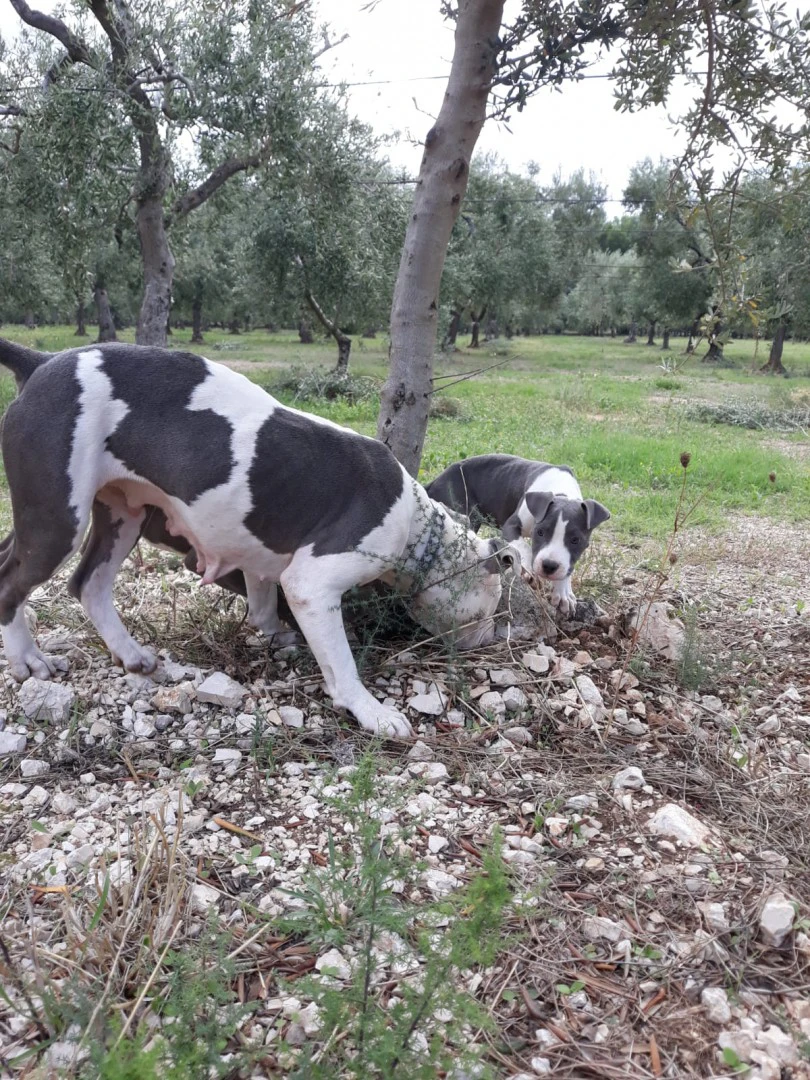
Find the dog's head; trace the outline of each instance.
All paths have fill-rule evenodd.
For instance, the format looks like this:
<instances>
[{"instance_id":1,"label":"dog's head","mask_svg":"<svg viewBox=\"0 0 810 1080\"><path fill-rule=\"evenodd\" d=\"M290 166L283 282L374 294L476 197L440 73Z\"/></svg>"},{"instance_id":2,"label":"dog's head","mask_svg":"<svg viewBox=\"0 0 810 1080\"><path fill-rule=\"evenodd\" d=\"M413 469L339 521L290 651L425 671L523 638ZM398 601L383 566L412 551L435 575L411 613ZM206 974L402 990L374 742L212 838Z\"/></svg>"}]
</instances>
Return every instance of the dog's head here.
<instances>
[{"instance_id":1,"label":"dog's head","mask_svg":"<svg viewBox=\"0 0 810 1080\"><path fill-rule=\"evenodd\" d=\"M411 601L410 608L412 616L424 628L450 642L460 649L468 649L489 644L495 637L494 617L502 592L501 571L508 568L517 569L521 563L519 553L503 539L481 539L446 514L442 549L426 576L426 583Z\"/></svg>"},{"instance_id":2,"label":"dog's head","mask_svg":"<svg viewBox=\"0 0 810 1080\"><path fill-rule=\"evenodd\" d=\"M555 581L563 580L571 574L576 563L588 546L593 529L610 518L610 512L601 504L593 500L572 500L545 492L529 492L526 497L526 505L535 520L532 535L532 569L535 577Z\"/></svg>"}]
</instances>

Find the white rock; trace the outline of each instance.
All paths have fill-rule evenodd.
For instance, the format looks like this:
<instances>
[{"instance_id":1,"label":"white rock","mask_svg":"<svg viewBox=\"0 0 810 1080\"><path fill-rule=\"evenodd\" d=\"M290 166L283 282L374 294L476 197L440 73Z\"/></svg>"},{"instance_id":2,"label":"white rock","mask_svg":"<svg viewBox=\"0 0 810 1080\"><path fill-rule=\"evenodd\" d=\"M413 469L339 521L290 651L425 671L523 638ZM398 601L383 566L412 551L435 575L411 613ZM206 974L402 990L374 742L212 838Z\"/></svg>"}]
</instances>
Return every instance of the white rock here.
<instances>
[{"instance_id":1,"label":"white rock","mask_svg":"<svg viewBox=\"0 0 810 1080\"><path fill-rule=\"evenodd\" d=\"M449 779L449 774L445 765L438 762L416 762L409 766L409 771L412 775L420 778L426 785L433 786L443 782Z\"/></svg>"},{"instance_id":2,"label":"white rock","mask_svg":"<svg viewBox=\"0 0 810 1080\"><path fill-rule=\"evenodd\" d=\"M700 846L708 840L711 834L710 829L692 815L676 804L671 803L663 806L652 816L649 822L650 832L654 835L673 838L688 846Z\"/></svg>"},{"instance_id":3,"label":"white rock","mask_svg":"<svg viewBox=\"0 0 810 1080\"><path fill-rule=\"evenodd\" d=\"M140 715L136 717L133 728L133 732L136 737L146 739L154 737L156 733L155 722L145 715Z\"/></svg>"},{"instance_id":4,"label":"white rock","mask_svg":"<svg viewBox=\"0 0 810 1080\"><path fill-rule=\"evenodd\" d=\"M70 685L51 682L32 677L24 681L20 688L17 699L20 708L27 718L55 724L62 724L68 721L75 698L74 690Z\"/></svg>"},{"instance_id":5,"label":"white rock","mask_svg":"<svg viewBox=\"0 0 810 1080\"><path fill-rule=\"evenodd\" d=\"M533 740L532 733L527 728L520 726L514 726L506 729L502 732L503 738L515 745L530 745Z\"/></svg>"},{"instance_id":6,"label":"white rock","mask_svg":"<svg viewBox=\"0 0 810 1080\"><path fill-rule=\"evenodd\" d=\"M781 722L778 716L774 714L768 718L757 726L756 731L763 736L770 736L778 734L781 729Z\"/></svg>"},{"instance_id":7,"label":"white rock","mask_svg":"<svg viewBox=\"0 0 810 1080\"><path fill-rule=\"evenodd\" d=\"M427 693L416 694L408 699L408 706L423 715L439 716L444 712L446 705L444 698L438 689L434 687Z\"/></svg>"},{"instance_id":8,"label":"white rock","mask_svg":"<svg viewBox=\"0 0 810 1080\"><path fill-rule=\"evenodd\" d=\"M304 724L304 714L302 710L293 706L280 706L277 710L283 725L293 728L303 728Z\"/></svg>"},{"instance_id":9,"label":"white rock","mask_svg":"<svg viewBox=\"0 0 810 1080\"><path fill-rule=\"evenodd\" d=\"M69 868L76 868L88 865L92 860L94 856L94 849L92 845L86 844L78 847L66 854L66 866Z\"/></svg>"},{"instance_id":10,"label":"white rock","mask_svg":"<svg viewBox=\"0 0 810 1080\"><path fill-rule=\"evenodd\" d=\"M461 881L453 876L440 869L430 868L421 875L421 882L436 896L443 896L447 895L462 885Z\"/></svg>"},{"instance_id":11,"label":"white rock","mask_svg":"<svg viewBox=\"0 0 810 1080\"><path fill-rule=\"evenodd\" d=\"M784 893L777 891L768 896L763 906L759 920L760 934L764 942L769 946L779 949L791 932L796 913L795 906Z\"/></svg>"},{"instance_id":12,"label":"white rock","mask_svg":"<svg viewBox=\"0 0 810 1080\"><path fill-rule=\"evenodd\" d=\"M537 674L545 674L549 669L550 663L548 657L540 654L534 650L523 654L521 658L522 663L531 671Z\"/></svg>"},{"instance_id":13,"label":"white rock","mask_svg":"<svg viewBox=\"0 0 810 1080\"><path fill-rule=\"evenodd\" d=\"M651 648L665 658L671 660L678 660L682 654L685 638L685 627L680 619L670 617L668 607L663 603L656 601L649 604L644 603L639 610L630 616L629 625L632 630L639 629L638 640L641 644Z\"/></svg>"},{"instance_id":14,"label":"white rock","mask_svg":"<svg viewBox=\"0 0 810 1080\"><path fill-rule=\"evenodd\" d=\"M746 1073L745 1080L781 1080L782 1074L782 1068L779 1062L760 1049L756 1048L751 1052L751 1063L758 1067L750 1070Z\"/></svg>"},{"instance_id":15,"label":"white rock","mask_svg":"<svg viewBox=\"0 0 810 1080\"><path fill-rule=\"evenodd\" d=\"M225 747L221 747L216 749L213 760L215 764L231 764L240 762L242 757L241 751L231 748Z\"/></svg>"},{"instance_id":16,"label":"white rock","mask_svg":"<svg viewBox=\"0 0 810 1080\"><path fill-rule=\"evenodd\" d=\"M792 1037L784 1032L779 1027L772 1025L756 1034L756 1046L782 1065L789 1066L797 1063L798 1059L797 1047Z\"/></svg>"},{"instance_id":17,"label":"white rock","mask_svg":"<svg viewBox=\"0 0 810 1080\"><path fill-rule=\"evenodd\" d=\"M315 968L321 973L343 981L348 981L351 977L351 966L338 949L333 948L318 958L315 962Z\"/></svg>"},{"instance_id":18,"label":"white rock","mask_svg":"<svg viewBox=\"0 0 810 1080\"><path fill-rule=\"evenodd\" d=\"M626 789L635 790L640 790L646 783L645 779L640 768L635 766L631 766L624 769L615 775L612 782L612 786L614 790Z\"/></svg>"},{"instance_id":19,"label":"white rock","mask_svg":"<svg viewBox=\"0 0 810 1080\"><path fill-rule=\"evenodd\" d=\"M810 753L799 753L797 756L797 765L803 772L810 773Z\"/></svg>"},{"instance_id":20,"label":"white rock","mask_svg":"<svg viewBox=\"0 0 810 1080\"><path fill-rule=\"evenodd\" d=\"M566 800L563 809L579 812L583 812L593 810L598 810L598 800L593 794L585 794L573 796Z\"/></svg>"},{"instance_id":21,"label":"white rock","mask_svg":"<svg viewBox=\"0 0 810 1080\"><path fill-rule=\"evenodd\" d=\"M0 758L12 755L23 753L26 748L27 736L24 734L19 734L4 730L0 732Z\"/></svg>"},{"instance_id":22,"label":"white rock","mask_svg":"<svg viewBox=\"0 0 810 1080\"><path fill-rule=\"evenodd\" d=\"M751 1057L751 1053L754 1048L754 1040L752 1034L747 1031L739 1030L725 1030L720 1032L718 1039L718 1045L723 1049L727 1048L731 1050L738 1056L741 1061L746 1062L750 1061Z\"/></svg>"},{"instance_id":23,"label":"white rock","mask_svg":"<svg viewBox=\"0 0 810 1080\"><path fill-rule=\"evenodd\" d=\"M32 778L46 774L50 771L50 763L37 759L22 759L20 763L20 772L23 778Z\"/></svg>"},{"instance_id":24,"label":"white rock","mask_svg":"<svg viewBox=\"0 0 810 1080\"><path fill-rule=\"evenodd\" d=\"M132 860L123 856L109 867L109 875L110 885L114 888L120 890L133 881L134 871Z\"/></svg>"},{"instance_id":25,"label":"white rock","mask_svg":"<svg viewBox=\"0 0 810 1080\"><path fill-rule=\"evenodd\" d=\"M240 713L235 720L235 726L237 734L244 736L252 735L257 730L257 720L259 720L258 726L260 731L262 726L261 722L257 716L245 713Z\"/></svg>"},{"instance_id":26,"label":"white rock","mask_svg":"<svg viewBox=\"0 0 810 1080\"><path fill-rule=\"evenodd\" d=\"M563 816L557 815L547 815L544 821L545 827L551 836L556 837L562 837L567 831L570 824L569 819Z\"/></svg>"},{"instance_id":27,"label":"white rock","mask_svg":"<svg viewBox=\"0 0 810 1080\"><path fill-rule=\"evenodd\" d=\"M570 678L576 673L576 665L570 660L564 657L557 657L551 670L550 677L555 680L560 680Z\"/></svg>"},{"instance_id":28,"label":"white rock","mask_svg":"<svg viewBox=\"0 0 810 1080\"><path fill-rule=\"evenodd\" d=\"M521 671L510 669L491 669L488 673L490 682L493 686L508 687L516 686L524 681L525 676Z\"/></svg>"},{"instance_id":29,"label":"white rock","mask_svg":"<svg viewBox=\"0 0 810 1080\"><path fill-rule=\"evenodd\" d=\"M602 694L588 675L580 675L573 680L582 700L586 704L600 706L604 705Z\"/></svg>"},{"instance_id":30,"label":"white rock","mask_svg":"<svg viewBox=\"0 0 810 1080\"><path fill-rule=\"evenodd\" d=\"M613 943L617 943L628 936L629 931L626 925L601 916L587 916L582 922L582 931L586 938L591 941L606 940Z\"/></svg>"},{"instance_id":31,"label":"white rock","mask_svg":"<svg viewBox=\"0 0 810 1080\"><path fill-rule=\"evenodd\" d=\"M413 746L408 751L406 756L410 760L416 762L428 762L433 760L435 755L432 749L422 740L417 740Z\"/></svg>"},{"instance_id":32,"label":"white rock","mask_svg":"<svg viewBox=\"0 0 810 1080\"><path fill-rule=\"evenodd\" d=\"M496 691L488 691L478 699L480 707L486 712L500 713L501 714L505 712L505 706L503 698L500 692Z\"/></svg>"},{"instance_id":33,"label":"white rock","mask_svg":"<svg viewBox=\"0 0 810 1080\"><path fill-rule=\"evenodd\" d=\"M707 929L712 932L722 934L730 931L730 925L726 911L726 904L718 902L698 902L697 905L703 916Z\"/></svg>"},{"instance_id":34,"label":"white rock","mask_svg":"<svg viewBox=\"0 0 810 1080\"><path fill-rule=\"evenodd\" d=\"M517 712L526 708L528 704L528 700L526 694L517 686L511 686L503 692L502 697L503 702L507 711L512 712Z\"/></svg>"},{"instance_id":35,"label":"white rock","mask_svg":"<svg viewBox=\"0 0 810 1080\"><path fill-rule=\"evenodd\" d=\"M36 808L40 809L48 803L50 796L48 790L36 784L23 799L23 805L29 808Z\"/></svg>"},{"instance_id":36,"label":"white rock","mask_svg":"<svg viewBox=\"0 0 810 1080\"><path fill-rule=\"evenodd\" d=\"M189 715L194 711L191 699L191 692L193 688L188 682L177 686L165 687L159 687L151 698L152 705L159 713L177 713L181 715Z\"/></svg>"},{"instance_id":37,"label":"white rock","mask_svg":"<svg viewBox=\"0 0 810 1080\"><path fill-rule=\"evenodd\" d=\"M445 848L449 843L447 838L439 835L431 834L428 838L428 849L431 853L436 854Z\"/></svg>"},{"instance_id":38,"label":"white rock","mask_svg":"<svg viewBox=\"0 0 810 1080\"><path fill-rule=\"evenodd\" d=\"M205 914L211 908L217 904L220 898L220 892L216 889L204 883L197 883L193 885L191 892L191 902L192 910L200 914Z\"/></svg>"},{"instance_id":39,"label":"white rock","mask_svg":"<svg viewBox=\"0 0 810 1080\"><path fill-rule=\"evenodd\" d=\"M248 693L247 689L224 673L216 672L206 678L196 689L196 696L199 701L222 706L226 708L235 708L239 706L243 697Z\"/></svg>"},{"instance_id":40,"label":"white rock","mask_svg":"<svg viewBox=\"0 0 810 1080\"><path fill-rule=\"evenodd\" d=\"M548 1076L552 1074L552 1064L549 1058L540 1056L536 1056L531 1058L530 1064L535 1075L544 1076Z\"/></svg>"},{"instance_id":41,"label":"white rock","mask_svg":"<svg viewBox=\"0 0 810 1080\"><path fill-rule=\"evenodd\" d=\"M706 1011L708 1019L715 1023L722 1024L728 1023L731 1018L731 1012L726 991L721 987L706 987L701 994L701 1003Z\"/></svg>"},{"instance_id":42,"label":"white rock","mask_svg":"<svg viewBox=\"0 0 810 1080\"><path fill-rule=\"evenodd\" d=\"M76 800L70 793L59 791L53 795L51 802L52 809L57 813L66 815L70 815L75 811L77 805Z\"/></svg>"}]
</instances>

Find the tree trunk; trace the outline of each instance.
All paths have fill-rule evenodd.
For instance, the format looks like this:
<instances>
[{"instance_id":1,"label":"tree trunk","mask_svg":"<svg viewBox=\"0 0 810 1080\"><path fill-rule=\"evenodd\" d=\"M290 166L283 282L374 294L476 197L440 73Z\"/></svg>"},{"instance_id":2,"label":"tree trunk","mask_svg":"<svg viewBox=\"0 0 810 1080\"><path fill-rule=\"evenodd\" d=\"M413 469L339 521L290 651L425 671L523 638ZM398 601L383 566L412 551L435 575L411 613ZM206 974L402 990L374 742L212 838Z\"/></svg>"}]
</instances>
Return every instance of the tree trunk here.
<instances>
[{"instance_id":1,"label":"tree trunk","mask_svg":"<svg viewBox=\"0 0 810 1080\"><path fill-rule=\"evenodd\" d=\"M204 340L202 332L202 296L201 291L196 291L193 299L192 308L192 332L191 343L198 344L203 344Z\"/></svg>"},{"instance_id":2,"label":"tree trunk","mask_svg":"<svg viewBox=\"0 0 810 1080\"><path fill-rule=\"evenodd\" d=\"M499 337L497 320L495 316L491 316L487 323L485 334L485 340L489 341L495 340Z\"/></svg>"},{"instance_id":3,"label":"tree trunk","mask_svg":"<svg viewBox=\"0 0 810 1080\"><path fill-rule=\"evenodd\" d=\"M140 244L144 276L144 292L136 330L136 343L145 345L165 346L167 339L167 323L170 307L172 285L175 260L170 248L165 223L162 197L152 195L139 201L136 213L136 222Z\"/></svg>"},{"instance_id":4,"label":"tree trunk","mask_svg":"<svg viewBox=\"0 0 810 1080\"><path fill-rule=\"evenodd\" d=\"M722 322L722 313L717 309L712 312L711 330L708 339L709 349L702 359L702 363L718 363L722 361L724 357L722 343L718 340L722 332L723 327Z\"/></svg>"},{"instance_id":5,"label":"tree trunk","mask_svg":"<svg viewBox=\"0 0 810 1080\"><path fill-rule=\"evenodd\" d=\"M311 327L304 319L300 319L298 325L298 334L300 344L308 345L313 343L313 335Z\"/></svg>"},{"instance_id":6,"label":"tree trunk","mask_svg":"<svg viewBox=\"0 0 810 1080\"><path fill-rule=\"evenodd\" d=\"M662 351L668 351L670 348L670 328L664 327L662 331L662 336L663 338L661 347Z\"/></svg>"},{"instance_id":7,"label":"tree trunk","mask_svg":"<svg viewBox=\"0 0 810 1080\"><path fill-rule=\"evenodd\" d=\"M624 340L624 343L630 344L631 343L636 343L637 339L637 325L634 320L631 324L629 332L627 336Z\"/></svg>"},{"instance_id":8,"label":"tree trunk","mask_svg":"<svg viewBox=\"0 0 810 1080\"><path fill-rule=\"evenodd\" d=\"M108 342L117 340L116 330L107 292L105 286L101 281L97 281L94 290L94 298L99 328L97 342Z\"/></svg>"},{"instance_id":9,"label":"tree trunk","mask_svg":"<svg viewBox=\"0 0 810 1080\"><path fill-rule=\"evenodd\" d=\"M336 315L334 319L329 318L318 303L308 286L305 286L304 292L307 303L328 334L334 338L338 346L338 359L335 370L340 373L347 373L352 342L351 338L340 329Z\"/></svg>"},{"instance_id":10,"label":"tree trunk","mask_svg":"<svg viewBox=\"0 0 810 1080\"><path fill-rule=\"evenodd\" d=\"M34 313L29 310L25 312L24 320L24 324L27 329L33 329L36 327L36 323Z\"/></svg>"},{"instance_id":11,"label":"tree trunk","mask_svg":"<svg viewBox=\"0 0 810 1080\"><path fill-rule=\"evenodd\" d=\"M787 374L787 370L782 363L782 356L787 327L785 322L780 320L776 330L770 351L768 362L760 368L760 371L772 374Z\"/></svg>"},{"instance_id":12,"label":"tree trunk","mask_svg":"<svg viewBox=\"0 0 810 1080\"><path fill-rule=\"evenodd\" d=\"M685 352L687 355L691 355L695 349L695 340L699 332L700 322L700 317L697 317L694 321L690 328L688 340Z\"/></svg>"},{"instance_id":13,"label":"tree trunk","mask_svg":"<svg viewBox=\"0 0 810 1080\"><path fill-rule=\"evenodd\" d=\"M442 350L456 349L456 343L459 330L462 312L457 308L451 309L451 318L442 346Z\"/></svg>"},{"instance_id":14,"label":"tree trunk","mask_svg":"<svg viewBox=\"0 0 810 1080\"><path fill-rule=\"evenodd\" d=\"M77 328L74 336L84 337L87 336L86 323L86 306L84 300L79 300L77 303L76 314L76 320Z\"/></svg>"},{"instance_id":15,"label":"tree trunk","mask_svg":"<svg viewBox=\"0 0 810 1080\"><path fill-rule=\"evenodd\" d=\"M649 325L648 330L647 346L655 346L655 341L654 337L655 333L655 322L651 322Z\"/></svg>"},{"instance_id":16,"label":"tree trunk","mask_svg":"<svg viewBox=\"0 0 810 1080\"><path fill-rule=\"evenodd\" d=\"M492 81L505 0L463 0L458 4L453 61L444 100L437 121L428 133L395 287L392 309L389 376L382 390L377 435L413 476L418 473L428 421L438 317L439 290L450 235L467 188L471 156L486 117L486 107Z\"/></svg>"},{"instance_id":17,"label":"tree trunk","mask_svg":"<svg viewBox=\"0 0 810 1080\"><path fill-rule=\"evenodd\" d=\"M235 335L240 335L240 329L239 322L238 318L235 317L230 320L229 325L229 330L230 334Z\"/></svg>"}]
</instances>

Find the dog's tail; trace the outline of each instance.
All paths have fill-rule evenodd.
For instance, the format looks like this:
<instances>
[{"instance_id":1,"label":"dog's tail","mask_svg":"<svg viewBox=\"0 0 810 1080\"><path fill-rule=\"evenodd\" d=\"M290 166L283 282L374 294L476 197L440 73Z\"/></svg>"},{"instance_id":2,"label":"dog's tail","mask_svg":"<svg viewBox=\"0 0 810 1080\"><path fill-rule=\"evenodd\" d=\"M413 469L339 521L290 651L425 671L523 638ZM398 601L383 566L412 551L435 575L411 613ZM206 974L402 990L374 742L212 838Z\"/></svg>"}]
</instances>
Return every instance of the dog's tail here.
<instances>
[{"instance_id":1,"label":"dog's tail","mask_svg":"<svg viewBox=\"0 0 810 1080\"><path fill-rule=\"evenodd\" d=\"M18 393L22 390L25 384L35 370L51 358L51 354L37 352L19 344L0 338L0 364L10 369L14 376L17 383Z\"/></svg>"}]
</instances>

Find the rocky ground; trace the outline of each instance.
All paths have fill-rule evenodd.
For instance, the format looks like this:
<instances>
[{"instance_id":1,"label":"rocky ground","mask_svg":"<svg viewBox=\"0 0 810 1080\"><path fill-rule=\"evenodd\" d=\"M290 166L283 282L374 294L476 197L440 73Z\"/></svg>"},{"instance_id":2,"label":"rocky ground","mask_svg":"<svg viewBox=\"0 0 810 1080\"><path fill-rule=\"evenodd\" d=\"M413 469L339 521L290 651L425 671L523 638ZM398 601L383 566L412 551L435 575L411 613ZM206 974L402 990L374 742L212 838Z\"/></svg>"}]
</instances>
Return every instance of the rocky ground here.
<instances>
[{"instance_id":1,"label":"rocky ground","mask_svg":"<svg viewBox=\"0 0 810 1080\"><path fill-rule=\"evenodd\" d=\"M90 1046L105 1015L153 1045L166 1030L167 957L215 927L227 935L228 989L250 1006L217 1049L221 1075L248 1076L305 1075L352 1075L364 1044L351 1027L332 1028L318 986L349 987L367 958L365 936L352 928L365 871L353 778L371 746L376 764L373 794L364 796L362 815L402 868L385 882L392 901L411 913L403 931L375 930L365 995L393 1017L429 969L418 931L422 909L445 931L471 910L442 907L478 876L492 846L502 842L510 889L501 950L488 964L452 967L453 991L479 1003L478 1018L456 1022L455 1005L431 1001L410 1032L408 1051L429 1061L436 1040L476 1047L495 1076L810 1078L810 633L806 608L808 543L803 530L740 518L720 540L690 533L671 577L655 593L644 550L615 549L589 572L611 564L596 623L565 623L551 642L513 635L475 656L452 657L418 640L362 641L355 647L372 690L408 711L419 738L377 746L333 710L306 649L274 650L241 626L241 603L205 589L164 556L146 550L122 572L116 601L138 637L164 650L161 668L153 680L116 670L57 580L32 599L40 645L65 657L70 669L54 683L4 684L0 728L0 1073L5 1076L71 1075L88 1066Z\"/></svg>"}]
</instances>

